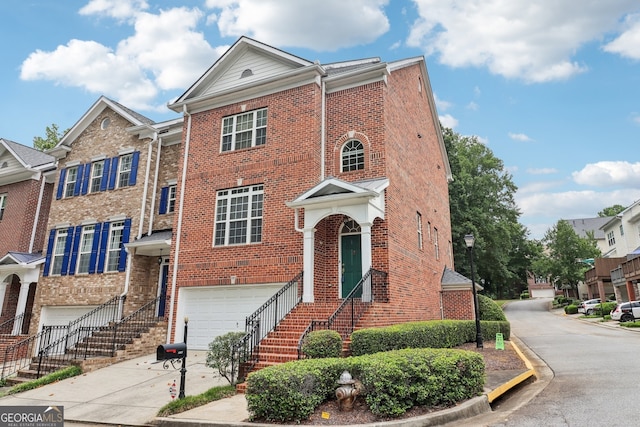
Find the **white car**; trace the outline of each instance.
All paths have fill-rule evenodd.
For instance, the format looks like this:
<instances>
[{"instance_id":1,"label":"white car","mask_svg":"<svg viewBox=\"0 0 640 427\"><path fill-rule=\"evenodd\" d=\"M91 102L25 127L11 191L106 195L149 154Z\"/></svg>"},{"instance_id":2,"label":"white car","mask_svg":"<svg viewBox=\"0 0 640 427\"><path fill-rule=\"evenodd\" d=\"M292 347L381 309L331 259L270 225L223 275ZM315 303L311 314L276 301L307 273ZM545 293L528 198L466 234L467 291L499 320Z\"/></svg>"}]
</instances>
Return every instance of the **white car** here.
<instances>
[{"instance_id":1,"label":"white car","mask_svg":"<svg viewBox=\"0 0 640 427\"><path fill-rule=\"evenodd\" d=\"M620 303L612 310L610 314L612 320L616 320L622 322L632 321L636 319L640 319L640 301L632 301L630 302Z\"/></svg>"},{"instance_id":2,"label":"white car","mask_svg":"<svg viewBox=\"0 0 640 427\"><path fill-rule=\"evenodd\" d=\"M578 307L578 312L584 314L589 315L593 314L595 307L601 303L601 301L598 297L598 299L592 299L581 302Z\"/></svg>"}]
</instances>

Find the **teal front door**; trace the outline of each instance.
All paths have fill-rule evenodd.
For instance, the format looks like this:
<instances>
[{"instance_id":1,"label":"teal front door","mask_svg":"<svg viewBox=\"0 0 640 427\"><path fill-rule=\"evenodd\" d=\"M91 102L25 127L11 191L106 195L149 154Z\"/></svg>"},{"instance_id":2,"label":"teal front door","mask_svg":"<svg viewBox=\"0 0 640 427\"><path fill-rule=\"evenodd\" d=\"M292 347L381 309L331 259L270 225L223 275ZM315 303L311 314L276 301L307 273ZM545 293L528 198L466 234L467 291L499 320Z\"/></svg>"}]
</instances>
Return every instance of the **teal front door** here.
<instances>
[{"instance_id":1,"label":"teal front door","mask_svg":"<svg viewBox=\"0 0 640 427\"><path fill-rule=\"evenodd\" d=\"M342 275L341 279L342 283L341 290L341 297L344 298L350 293L362 278L361 242L361 235L343 235L341 241L342 271ZM361 291L356 296L361 296Z\"/></svg>"}]
</instances>

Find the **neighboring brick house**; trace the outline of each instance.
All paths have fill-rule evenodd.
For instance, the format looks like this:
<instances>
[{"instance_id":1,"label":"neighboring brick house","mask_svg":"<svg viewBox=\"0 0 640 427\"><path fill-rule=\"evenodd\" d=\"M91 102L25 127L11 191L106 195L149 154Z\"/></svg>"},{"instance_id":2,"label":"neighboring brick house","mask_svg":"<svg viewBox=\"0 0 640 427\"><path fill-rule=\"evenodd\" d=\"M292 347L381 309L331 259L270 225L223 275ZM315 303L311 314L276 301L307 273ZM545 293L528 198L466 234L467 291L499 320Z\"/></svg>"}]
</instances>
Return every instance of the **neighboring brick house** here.
<instances>
[{"instance_id":1,"label":"neighboring brick house","mask_svg":"<svg viewBox=\"0 0 640 427\"><path fill-rule=\"evenodd\" d=\"M423 56L385 63L376 58L328 64L308 61L243 36L169 108L184 114L183 148L177 179L177 199L182 208L174 223L168 296L169 340L181 340L185 317L188 318L188 346L203 349L214 337L228 331L244 330L244 319L286 283L303 271L300 289L303 305L310 309L309 318L320 318L337 305L371 268L386 273L386 302L376 300L361 320L360 325L389 324L404 321L459 317L474 318L470 281L448 292L440 284L446 268L453 269L448 188L451 173ZM454 294L450 305L441 301ZM362 299L370 298L369 291L363 291ZM452 313L444 313L444 307L451 307Z\"/></svg>"},{"instance_id":2,"label":"neighboring brick house","mask_svg":"<svg viewBox=\"0 0 640 427\"><path fill-rule=\"evenodd\" d=\"M167 208L168 187L175 186L182 126L180 119L162 123L156 123L105 97L100 97L49 153L58 158L58 174L47 227L46 259L43 265L41 283L36 293L31 328L32 335L42 329L42 325L63 325L75 320L104 303L120 296L126 297L118 309L123 317L157 298L162 291L162 270L166 271L166 257L169 253L173 212ZM158 315L164 316L164 304L159 304Z\"/></svg>"},{"instance_id":3,"label":"neighboring brick house","mask_svg":"<svg viewBox=\"0 0 640 427\"><path fill-rule=\"evenodd\" d=\"M0 325L0 334L20 335L27 332L41 265L45 261L42 254L55 174L56 158L42 152L15 142L0 138Z\"/></svg>"}]
</instances>

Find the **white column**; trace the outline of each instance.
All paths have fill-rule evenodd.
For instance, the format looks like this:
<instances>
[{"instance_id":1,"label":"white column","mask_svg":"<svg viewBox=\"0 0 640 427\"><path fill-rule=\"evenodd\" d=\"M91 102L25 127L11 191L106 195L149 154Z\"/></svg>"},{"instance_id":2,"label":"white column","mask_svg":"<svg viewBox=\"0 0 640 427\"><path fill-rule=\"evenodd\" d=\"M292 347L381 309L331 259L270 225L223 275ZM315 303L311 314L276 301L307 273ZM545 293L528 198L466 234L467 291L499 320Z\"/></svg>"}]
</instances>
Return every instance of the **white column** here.
<instances>
[{"instance_id":1,"label":"white column","mask_svg":"<svg viewBox=\"0 0 640 427\"><path fill-rule=\"evenodd\" d=\"M303 266L304 270L303 279L303 290L302 301L306 303L314 303L314 235L315 229L311 228L309 229L305 228L304 231L303 260Z\"/></svg>"},{"instance_id":2,"label":"white column","mask_svg":"<svg viewBox=\"0 0 640 427\"><path fill-rule=\"evenodd\" d=\"M5 282L1 282L0 285L0 316L2 313L2 309L4 305L4 301L6 292L6 289L8 285L9 284Z\"/></svg>"},{"instance_id":3,"label":"white column","mask_svg":"<svg viewBox=\"0 0 640 427\"><path fill-rule=\"evenodd\" d=\"M361 231L361 253L362 271L363 275L367 273L372 266L372 253L371 230L371 223L360 223ZM371 285L372 277L367 281L363 284L362 302L370 302L372 299L372 294Z\"/></svg>"},{"instance_id":4,"label":"white column","mask_svg":"<svg viewBox=\"0 0 640 427\"><path fill-rule=\"evenodd\" d=\"M30 284L29 282L22 282L21 284L19 296L16 309L16 316L18 316L25 313L26 306L27 300ZM19 321L14 324L12 335L19 335L21 332L23 321Z\"/></svg>"}]
</instances>

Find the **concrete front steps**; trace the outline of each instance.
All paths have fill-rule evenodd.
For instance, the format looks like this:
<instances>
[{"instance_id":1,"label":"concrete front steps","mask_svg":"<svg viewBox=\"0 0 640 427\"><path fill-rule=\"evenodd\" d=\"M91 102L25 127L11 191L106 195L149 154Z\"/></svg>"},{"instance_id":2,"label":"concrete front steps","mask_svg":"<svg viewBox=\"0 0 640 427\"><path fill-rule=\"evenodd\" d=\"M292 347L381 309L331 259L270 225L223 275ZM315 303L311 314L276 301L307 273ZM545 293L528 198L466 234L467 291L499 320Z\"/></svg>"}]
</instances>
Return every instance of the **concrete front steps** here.
<instances>
[{"instance_id":1,"label":"concrete front steps","mask_svg":"<svg viewBox=\"0 0 640 427\"><path fill-rule=\"evenodd\" d=\"M66 355L44 357L42 361L40 376L74 365L80 366L84 372L90 372L116 363L135 358L155 352L158 345L166 341L167 321L159 321L146 325L144 330L140 330L140 326L123 328L121 337L116 338L117 348L114 356L111 351L112 344L105 342L113 337L113 331L109 331L111 335L98 331L77 345L78 348L69 351L77 351L77 358L74 359ZM38 357L33 357L29 368L18 371L16 376L7 378L8 384L17 384L38 378L38 366L40 361Z\"/></svg>"}]
</instances>

